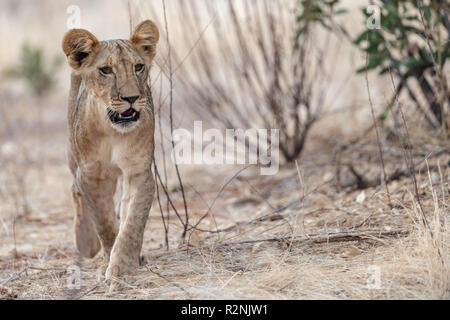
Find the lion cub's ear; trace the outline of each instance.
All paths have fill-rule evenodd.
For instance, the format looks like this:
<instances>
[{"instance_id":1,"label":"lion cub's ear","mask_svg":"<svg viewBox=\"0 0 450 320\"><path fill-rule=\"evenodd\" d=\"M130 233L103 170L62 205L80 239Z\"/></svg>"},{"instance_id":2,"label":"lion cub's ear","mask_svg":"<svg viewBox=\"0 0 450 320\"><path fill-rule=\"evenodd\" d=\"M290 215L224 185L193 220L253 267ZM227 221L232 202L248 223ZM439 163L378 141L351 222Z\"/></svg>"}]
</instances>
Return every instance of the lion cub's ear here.
<instances>
[{"instance_id":1,"label":"lion cub's ear","mask_svg":"<svg viewBox=\"0 0 450 320\"><path fill-rule=\"evenodd\" d=\"M130 40L134 45L139 54L147 61L145 62L151 63L156 53L156 45L159 39L159 32L156 24L149 20L145 20L137 26L133 32Z\"/></svg>"},{"instance_id":2,"label":"lion cub's ear","mask_svg":"<svg viewBox=\"0 0 450 320\"><path fill-rule=\"evenodd\" d=\"M64 52L68 58L69 65L77 71L88 65L92 62L95 57L97 50L96 50L99 46L99 42L96 37L86 30L80 29L72 29L66 33L63 39L62 48Z\"/></svg>"}]
</instances>

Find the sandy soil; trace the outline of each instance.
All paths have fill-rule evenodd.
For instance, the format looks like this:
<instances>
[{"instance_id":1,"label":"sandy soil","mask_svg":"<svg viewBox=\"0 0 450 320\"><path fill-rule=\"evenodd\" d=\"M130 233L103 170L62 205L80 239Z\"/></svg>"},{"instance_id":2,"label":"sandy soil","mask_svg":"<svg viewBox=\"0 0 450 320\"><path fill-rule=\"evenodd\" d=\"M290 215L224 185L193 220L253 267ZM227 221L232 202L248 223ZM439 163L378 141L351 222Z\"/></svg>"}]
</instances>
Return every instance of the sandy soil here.
<instances>
[{"instance_id":1,"label":"sandy soil","mask_svg":"<svg viewBox=\"0 0 450 320\"><path fill-rule=\"evenodd\" d=\"M261 176L256 168L248 168L230 182L223 191L218 192L240 168L205 166L183 167L182 174L185 183L191 221L196 221L206 212L210 204L216 201L209 214L198 227L212 232L196 231L181 245L181 225L172 210L170 215L169 250L164 249L164 231L157 202L153 207L145 235L143 254L146 265L141 267L136 276L126 279L120 292L109 293L105 284L98 280L99 257L91 260L78 258L73 243L72 219L74 210L70 196L71 179L65 160L65 124L60 122L64 112L60 105L64 103L64 97L55 95L43 114L40 128L27 126L19 111L8 122L24 130L2 131L10 138L2 146L0 245L0 297L26 299L99 299L103 298L154 299L190 298L195 299L283 299L322 298L326 299L417 298L449 298L449 220L448 183L449 179L448 154L430 160L430 166L440 163L443 167L428 174L424 167L418 178L422 205L434 234L432 239L420 222L420 211L414 198L412 180L408 177L389 183L392 210L384 186L362 190L335 189L336 169L330 160L333 141L322 129L344 135L338 127L333 127L335 117L323 119L312 133L307 155L299 162L300 177L295 166L282 168L276 176ZM380 174L375 141L370 135L342 154L342 162L352 160L367 177ZM400 149L393 144L386 169L390 172L403 167ZM72 266L80 266L81 283L79 290L68 287ZM182 214L183 202L175 181L170 188L176 206ZM340 177L342 185L356 178L343 168ZM379 288L370 287L372 271L380 274ZM439 146L429 145L416 150L418 154L439 150ZM17 107L32 102L27 99L9 97ZM43 138L36 141L36 129Z\"/></svg>"}]
</instances>

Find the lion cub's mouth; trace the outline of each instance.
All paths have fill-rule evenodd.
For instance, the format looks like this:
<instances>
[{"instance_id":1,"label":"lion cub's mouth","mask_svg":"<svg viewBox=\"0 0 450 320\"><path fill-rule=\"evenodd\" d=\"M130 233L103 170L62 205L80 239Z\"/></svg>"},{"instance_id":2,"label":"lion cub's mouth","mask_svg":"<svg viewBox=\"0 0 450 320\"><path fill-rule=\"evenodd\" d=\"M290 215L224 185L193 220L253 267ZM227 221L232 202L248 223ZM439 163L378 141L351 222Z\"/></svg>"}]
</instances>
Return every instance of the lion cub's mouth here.
<instances>
[{"instance_id":1,"label":"lion cub's mouth","mask_svg":"<svg viewBox=\"0 0 450 320\"><path fill-rule=\"evenodd\" d=\"M138 121L140 113L132 108L130 108L127 110L121 113L119 113L108 108L107 111L108 111L108 115L111 121L115 124L117 124L129 122L134 122Z\"/></svg>"}]
</instances>

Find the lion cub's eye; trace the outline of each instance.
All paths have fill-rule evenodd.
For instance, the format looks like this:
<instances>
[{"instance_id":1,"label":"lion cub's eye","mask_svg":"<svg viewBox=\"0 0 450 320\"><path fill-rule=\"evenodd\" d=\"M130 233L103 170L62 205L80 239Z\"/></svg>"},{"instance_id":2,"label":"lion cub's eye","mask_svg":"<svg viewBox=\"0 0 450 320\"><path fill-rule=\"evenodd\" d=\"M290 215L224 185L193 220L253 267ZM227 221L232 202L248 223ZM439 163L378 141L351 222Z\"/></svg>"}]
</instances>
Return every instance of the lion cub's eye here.
<instances>
[{"instance_id":1,"label":"lion cub's eye","mask_svg":"<svg viewBox=\"0 0 450 320\"><path fill-rule=\"evenodd\" d=\"M101 67L103 68L99 68L100 73L104 75L111 74L113 71L111 67Z\"/></svg>"},{"instance_id":2,"label":"lion cub's eye","mask_svg":"<svg viewBox=\"0 0 450 320\"><path fill-rule=\"evenodd\" d=\"M142 64L136 64L135 67L135 72L136 72L138 73L143 71L145 66Z\"/></svg>"}]
</instances>

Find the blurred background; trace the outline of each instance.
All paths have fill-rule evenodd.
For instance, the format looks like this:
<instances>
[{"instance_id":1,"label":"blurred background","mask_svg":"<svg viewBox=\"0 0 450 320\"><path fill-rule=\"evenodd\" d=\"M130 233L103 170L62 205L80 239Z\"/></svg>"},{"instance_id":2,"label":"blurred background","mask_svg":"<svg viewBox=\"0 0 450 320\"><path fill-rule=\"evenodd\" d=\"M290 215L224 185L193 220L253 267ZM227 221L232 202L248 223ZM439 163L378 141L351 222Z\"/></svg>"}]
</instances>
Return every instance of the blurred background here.
<instances>
[{"instance_id":1,"label":"blurred background","mask_svg":"<svg viewBox=\"0 0 450 320\"><path fill-rule=\"evenodd\" d=\"M77 255L71 242L73 209L70 196L71 180L65 155L67 135L66 118L70 71L60 45L64 34L73 26L89 30L100 40L121 38L128 39L133 28L146 18L157 22L161 36L150 78L156 111L156 157L159 191L151 212L152 228L146 234L145 250L167 250L189 242L195 245L222 243L284 237L327 230L338 232L360 225L385 232L410 227L412 221L436 220L438 225L448 217L450 98L449 90L450 24L448 1L401 1L299 0L274 1L226 0L205 1L95 0L61 1L1 0L0 8L0 176L0 284L9 284L18 297L53 297L65 294L60 280L51 282L46 271L29 275L39 280L30 288L16 274L27 266L53 270L59 264L69 264ZM243 166L175 166L170 160L172 130L178 128L192 129L195 120L203 120L203 128L280 129L280 173L274 176L260 177L257 168L249 168L234 176ZM280 288L293 280L296 285L279 295L270 289L269 278L279 276L272 267L260 291L223 290L209 278L185 280L200 284L202 289L190 293L194 297L294 298L315 296L316 291L329 298L370 298L373 293L361 293L355 278L343 296L331 289L333 281L348 283L347 278L328 273L323 287L310 283L298 286L296 268L304 273L320 267L303 260L303 268L291 263L287 278L280 278ZM439 259L428 269L413 269L401 279L395 297L449 297L448 237L430 241ZM379 262L394 268L394 251L407 252L419 238L415 237L406 246L389 251ZM149 297L164 294L169 298L179 297L180 293L162 285L151 292ZM427 271L432 285L415 285L405 280L416 277ZM356 245L356 249L334 248L342 255L362 255L368 247ZM281 253L275 250L259 262L273 266ZM189 272L197 272L201 263L195 260ZM435 237L447 231L449 226L435 229ZM227 273L228 260L215 271ZM248 290L254 275L242 282ZM378 291L376 297L387 297L387 291ZM154 263L171 264L169 258ZM125 297L137 296L138 292L130 291ZM414 261L405 253L405 264ZM85 277L94 277L88 266ZM250 141L239 141L248 147ZM313 253L326 260L322 253Z\"/></svg>"}]
</instances>

